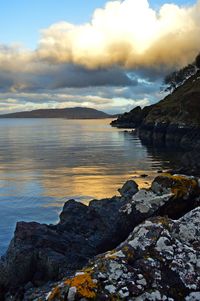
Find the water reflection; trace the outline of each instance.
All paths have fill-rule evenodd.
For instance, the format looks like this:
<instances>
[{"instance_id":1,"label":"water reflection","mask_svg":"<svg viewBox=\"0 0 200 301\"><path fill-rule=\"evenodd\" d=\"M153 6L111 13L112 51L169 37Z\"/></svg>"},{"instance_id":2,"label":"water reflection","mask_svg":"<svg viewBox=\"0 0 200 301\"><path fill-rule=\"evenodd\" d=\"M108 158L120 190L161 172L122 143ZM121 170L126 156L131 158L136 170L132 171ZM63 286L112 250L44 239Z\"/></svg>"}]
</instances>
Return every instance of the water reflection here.
<instances>
[{"instance_id":1,"label":"water reflection","mask_svg":"<svg viewBox=\"0 0 200 301\"><path fill-rule=\"evenodd\" d=\"M137 136L109 126L110 120L70 120L32 119L0 119L0 126L0 251L4 251L12 235L17 220L34 220L47 223L56 222L58 212L65 201L70 198L86 202L91 199L108 197L117 194L117 189L128 179L135 178L141 186L148 186L149 182L155 176L158 169L170 167L169 161L171 154L163 153L157 153L152 149L143 146ZM144 179L139 176L145 172L150 176Z\"/></svg>"}]
</instances>

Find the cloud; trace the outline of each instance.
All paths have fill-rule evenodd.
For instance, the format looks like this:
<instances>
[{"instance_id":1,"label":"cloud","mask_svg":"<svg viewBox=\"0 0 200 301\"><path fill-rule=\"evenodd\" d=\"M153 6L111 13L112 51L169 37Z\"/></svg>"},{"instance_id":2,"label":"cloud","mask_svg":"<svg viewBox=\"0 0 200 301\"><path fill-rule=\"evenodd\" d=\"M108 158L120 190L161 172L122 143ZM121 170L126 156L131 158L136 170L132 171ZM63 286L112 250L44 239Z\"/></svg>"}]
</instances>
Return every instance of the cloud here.
<instances>
[{"instance_id":1,"label":"cloud","mask_svg":"<svg viewBox=\"0 0 200 301\"><path fill-rule=\"evenodd\" d=\"M35 59L34 54L29 53L25 50L17 47L6 47L0 46L0 91L33 91L47 89L51 89L53 90L58 88L73 87L105 86L122 86L137 85L137 80L129 78L125 71L122 68L118 67L103 68L94 70L89 70L84 67L66 63L58 64L50 64L46 62L42 62Z\"/></svg>"},{"instance_id":2,"label":"cloud","mask_svg":"<svg viewBox=\"0 0 200 301\"><path fill-rule=\"evenodd\" d=\"M176 66L181 66L194 59L200 48L200 0L194 6L188 7L183 7L173 4L166 4L161 7L159 11L151 9L147 0L125 0L123 1L112 1L107 3L103 9L97 9L94 13L91 22L79 26L64 22L57 23L42 31L42 36L36 54L41 60L47 60L52 63L66 62L81 65L90 68L106 67L116 65L122 66L129 69L143 67L165 66L165 68L170 68Z\"/></svg>"},{"instance_id":3,"label":"cloud","mask_svg":"<svg viewBox=\"0 0 200 301\"><path fill-rule=\"evenodd\" d=\"M57 23L42 31L42 35L37 48L31 51L18 45L0 45L0 91L31 91L69 87L110 86L137 86L137 78L129 76L133 70L143 77L153 81L168 71L192 61L200 49L200 0L195 5L188 7L181 7L174 4L164 4L158 12L151 8L147 0L120 0L107 3L104 8L95 10L90 22L79 26L64 22Z\"/></svg>"},{"instance_id":4,"label":"cloud","mask_svg":"<svg viewBox=\"0 0 200 301\"><path fill-rule=\"evenodd\" d=\"M50 90L42 93L18 92L19 93L12 92L0 93L0 114L7 113L17 111L28 110L51 108L63 108L79 106L88 107L99 109L105 111L109 113L117 113L129 110L131 108L139 105L144 106L149 104L149 101L145 93L139 93L133 94L132 87L107 87L98 87L76 88L67 88L60 91L59 89L54 91L54 93Z\"/></svg>"},{"instance_id":5,"label":"cloud","mask_svg":"<svg viewBox=\"0 0 200 301\"><path fill-rule=\"evenodd\" d=\"M88 106L112 112L121 112L137 105L143 106L161 99L163 97L159 93L160 82L164 75L174 69L193 61L195 56L200 50L200 0L194 6L180 6L173 4L165 4L157 11L152 9L147 0L109 1L104 8L95 10L90 22L82 25L76 25L65 22L56 23L41 32L41 37L35 50L24 49L21 45L0 45L0 111L4 112L54 107Z\"/></svg>"}]
</instances>

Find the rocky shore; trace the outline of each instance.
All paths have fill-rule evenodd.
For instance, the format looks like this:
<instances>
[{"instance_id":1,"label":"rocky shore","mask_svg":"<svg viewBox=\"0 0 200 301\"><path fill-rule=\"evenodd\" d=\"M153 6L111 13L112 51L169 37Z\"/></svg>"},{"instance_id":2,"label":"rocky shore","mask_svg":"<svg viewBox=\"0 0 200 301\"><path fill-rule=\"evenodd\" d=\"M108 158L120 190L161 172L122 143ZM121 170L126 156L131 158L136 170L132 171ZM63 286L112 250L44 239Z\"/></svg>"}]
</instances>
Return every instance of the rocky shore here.
<instances>
[{"instance_id":1,"label":"rocky shore","mask_svg":"<svg viewBox=\"0 0 200 301\"><path fill-rule=\"evenodd\" d=\"M133 181L127 181L119 191L121 195L108 199L91 201L89 206L70 200L66 202L60 215L60 222L56 225L46 225L33 222L29 223L21 222L17 223L14 236L6 253L0 260L0 300L28 301L87 300L179 300L200 300L200 228L199 224L200 212L200 178L182 175L160 174L152 183L150 188L138 190L137 184Z\"/></svg>"},{"instance_id":2,"label":"rocky shore","mask_svg":"<svg viewBox=\"0 0 200 301\"><path fill-rule=\"evenodd\" d=\"M184 84L175 89L171 94L167 95L164 99L157 103L142 109L139 107L133 108L130 112L123 114L111 122L111 126L122 128L135 128L139 137L144 145L150 145L157 148L164 147L170 149L170 148L183 150L184 152L183 158L180 161L180 167L185 171L189 170L189 173L195 174L199 174L200 160L200 99L200 71L196 71L198 72L185 81Z\"/></svg>"}]
</instances>

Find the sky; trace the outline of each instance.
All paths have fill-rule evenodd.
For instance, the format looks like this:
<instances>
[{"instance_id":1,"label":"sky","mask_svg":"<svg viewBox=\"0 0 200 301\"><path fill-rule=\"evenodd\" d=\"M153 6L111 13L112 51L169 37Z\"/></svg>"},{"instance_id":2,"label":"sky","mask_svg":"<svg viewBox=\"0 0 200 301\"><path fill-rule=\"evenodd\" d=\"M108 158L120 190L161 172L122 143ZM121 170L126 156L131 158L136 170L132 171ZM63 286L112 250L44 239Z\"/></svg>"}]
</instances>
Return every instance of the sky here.
<instances>
[{"instance_id":1,"label":"sky","mask_svg":"<svg viewBox=\"0 0 200 301\"><path fill-rule=\"evenodd\" d=\"M40 108L58 108L80 106L92 107L110 113L118 113L127 111L138 105L143 106L159 101L164 95L160 93L160 87L166 74L193 61L200 49L200 1L180 0L168 1L158 0L123 0L110 1L100 0L71 0L10 0L4 1L0 0L0 114Z\"/></svg>"}]
</instances>

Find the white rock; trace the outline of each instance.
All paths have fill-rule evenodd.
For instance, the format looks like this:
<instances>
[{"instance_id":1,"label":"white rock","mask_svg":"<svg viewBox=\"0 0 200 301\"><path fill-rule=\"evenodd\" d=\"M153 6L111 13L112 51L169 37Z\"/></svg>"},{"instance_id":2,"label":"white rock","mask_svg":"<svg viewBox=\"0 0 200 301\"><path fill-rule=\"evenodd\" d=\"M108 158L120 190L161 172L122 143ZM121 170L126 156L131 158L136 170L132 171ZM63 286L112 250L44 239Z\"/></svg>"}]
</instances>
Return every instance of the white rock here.
<instances>
[{"instance_id":1,"label":"white rock","mask_svg":"<svg viewBox=\"0 0 200 301\"><path fill-rule=\"evenodd\" d=\"M68 301L74 301L75 299L76 294L77 290L76 287L70 287L68 294Z\"/></svg>"},{"instance_id":2,"label":"white rock","mask_svg":"<svg viewBox=\"0 0 200 301\"><path fill-rule=\"evenodd\" d=\"M162 194L164 195L159 196L153 192L142 189L132 197L132 205L135 205L136 210L140 211L142 213L147 213L152 209L155 211L157 209L169 200L173 195L172 193Z\"/></svg>"},{"instance_id":3,"label":"white rock","mask_svg":"<svg viewBox=\"0 0 200 301\"><path fill-rule=\"evenodd\" d=\"M128 288L125 287L121 289L118 293L122 299L123 299L129 296L129 293Z\"/></svg>"},{"instance_id":4,"label":"white rock","mask_svg":"<svg viewBox=\"0 0 200 301\"><path fill-rule=\"evenodd\" d=\"M104 287L106 288L105 289L111 294L115 293L116 291L116 287L112 285L108 285Z\"/></svg>"},{"instance_id":5,"label":"white rock","mask_svg":"<svg viewBox=\"0 0 200 301\"><path fill-rule=\"evenodd\" d=\"M189 296L187 296L185 300L188 301L199 301L200 299L200 292L192 292L194 293L190 293Z\"/></svg>"}]
</instances>

